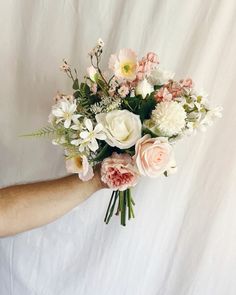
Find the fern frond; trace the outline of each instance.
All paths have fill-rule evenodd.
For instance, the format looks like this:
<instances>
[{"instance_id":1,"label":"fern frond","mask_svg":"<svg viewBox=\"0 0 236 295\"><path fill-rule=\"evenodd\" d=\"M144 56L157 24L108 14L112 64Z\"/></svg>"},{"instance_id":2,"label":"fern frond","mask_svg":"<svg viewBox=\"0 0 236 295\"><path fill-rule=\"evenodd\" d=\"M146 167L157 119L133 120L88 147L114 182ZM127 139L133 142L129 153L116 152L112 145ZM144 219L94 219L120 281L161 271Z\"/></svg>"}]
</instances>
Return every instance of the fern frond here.
<instances>
[{"instance_id":1,"label":"fern frond","mask_svg":"<svg viewBox=\"0 0 236 295\"><path fill-rule=\"evenodd\" d=\"M19 137L40 137L49 136L55 133L56 131L57 130L53 127L51 126L48 126L41 128L33 132L28 134L24 134Z\"/></svg>"}]
</instances>

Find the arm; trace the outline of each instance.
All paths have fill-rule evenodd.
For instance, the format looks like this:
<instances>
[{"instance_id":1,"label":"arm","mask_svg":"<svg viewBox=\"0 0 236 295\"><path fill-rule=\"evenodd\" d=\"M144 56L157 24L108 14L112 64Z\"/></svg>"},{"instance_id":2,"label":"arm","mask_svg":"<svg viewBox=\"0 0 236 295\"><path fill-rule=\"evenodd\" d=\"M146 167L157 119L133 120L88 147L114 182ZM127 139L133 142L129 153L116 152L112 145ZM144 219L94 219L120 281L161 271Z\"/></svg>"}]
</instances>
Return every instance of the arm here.
<instances>
[{"instance_id":1,"label":"arm","mask_svg":"<svg viewBox=\"0 0 236 295\"><path fill-rule=\"evenodd\" d=\"M87 182L83 182L75 175L70 176L55 180L30 184L13 186L8 188L0 189L0 237L12 235L44 225L51 222L60 217L69 211L83 201L88 198L91 194L104 187L100 180L99 172L95 172L95 175L93 179Z\"/></svg>"}]
</instances>

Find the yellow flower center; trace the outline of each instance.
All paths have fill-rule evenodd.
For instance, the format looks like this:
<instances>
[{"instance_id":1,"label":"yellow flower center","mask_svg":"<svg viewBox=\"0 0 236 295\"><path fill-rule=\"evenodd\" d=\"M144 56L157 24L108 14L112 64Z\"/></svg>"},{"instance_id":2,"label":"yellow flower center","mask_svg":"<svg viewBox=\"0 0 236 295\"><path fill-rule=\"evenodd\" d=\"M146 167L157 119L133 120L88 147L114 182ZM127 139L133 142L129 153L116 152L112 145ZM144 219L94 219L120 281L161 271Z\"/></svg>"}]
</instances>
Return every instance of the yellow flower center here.
<instances>
[{"instance_id":1,"label":"yellow flower center","mask_svg":"<svg viewBox=\"0 0 236 295\"><path fill-rule=\"evenodd\" d=\"M75 158L75 163L77 167L77 168L81 169L83 165L82 164L82 158L79 156Z\"/></svg>"},{"instance_id":2,"label":"yellow flower center","mask_svg":"<svg viewBox=\"0 0 236 295\"><path fill-rule=\"evenodd\" d=\"M136 68L136 64L134 63L132 62L134 61L127 61L123 62L120 66L121 66L121 71L122 75L126 76L130 76L131 75L135 72Z\"/></svg>"}]
</instances>

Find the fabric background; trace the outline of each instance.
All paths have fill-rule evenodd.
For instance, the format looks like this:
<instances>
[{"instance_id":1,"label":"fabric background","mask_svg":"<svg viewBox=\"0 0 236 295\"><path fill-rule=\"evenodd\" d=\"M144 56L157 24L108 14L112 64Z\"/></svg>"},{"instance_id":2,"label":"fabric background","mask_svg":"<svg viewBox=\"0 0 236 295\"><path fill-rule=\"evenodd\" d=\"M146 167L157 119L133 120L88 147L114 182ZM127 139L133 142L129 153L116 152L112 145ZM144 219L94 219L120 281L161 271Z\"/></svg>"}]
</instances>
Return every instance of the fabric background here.
<instances>
[{"instance_id":1,"label":"fabric background","mask_svg":"<svg viewBox=\"0 0 236 295\"><path fill-rule=\"evenodd\" d=\"M23 139L17 136L45 125L52 102L52 98L58 90L68 93L71 89L70 82L58 69L63 57L79 68L82 77L89 62L87 54L100 36L105 42L104 69L110 54L124 47L134 48L141 57L148 51L158 52L162 67L174 71L179 78L192 76L198 87L206 89L214 106L220 104L224 106L224 117L205 133L200 133L193 137L185 139L176 146L176 153L179 169L178 173L169 178L161 177L155 180L143 179L135 189L136 209L136 220L129 223L126 228L119 227L119 220L115 217L107 227L102 221L110 194L107 190L95 194L87 201L62 218L49 225L13 237L0 239L0 295L76 295L191 295L236 295L236 202L235 193L236 165L235 114L236 102L234 89L236 82L236 29L235 25L236 5L235 0L147 0L143 1L125 0L38 0L0 0L0 81L1 85L0 114L0 186L22 183L59 177L66 174L61 149L51 145L49 140Z\"/></svg>"}]
</instances>

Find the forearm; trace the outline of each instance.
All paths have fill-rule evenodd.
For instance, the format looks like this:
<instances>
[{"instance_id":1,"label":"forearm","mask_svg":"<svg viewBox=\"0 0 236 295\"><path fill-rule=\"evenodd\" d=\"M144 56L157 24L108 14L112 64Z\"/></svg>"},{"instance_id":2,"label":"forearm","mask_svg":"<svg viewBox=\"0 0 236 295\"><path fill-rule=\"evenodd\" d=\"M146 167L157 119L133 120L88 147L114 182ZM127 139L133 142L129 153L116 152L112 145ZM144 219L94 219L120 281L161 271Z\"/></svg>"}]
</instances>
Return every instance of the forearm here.
<instances>
[{"instance_id":1,"label":"forearm","mask_svg":"<svg viewBox=\"0 0 236 295\"><path fill-rule=\"evenodd\" d=\"M16 186L3 189L0 190L0 237L11 235L31 229L51 222L63 215L83 201L96 191L102 188L100 177L96 174L94 178L88 182L82 182L77 175L74 175L59 179L50 181Z\"/></svg>"}]
</instances>

